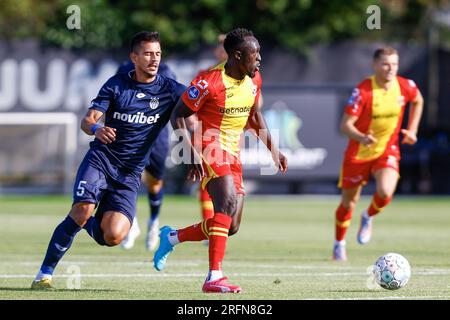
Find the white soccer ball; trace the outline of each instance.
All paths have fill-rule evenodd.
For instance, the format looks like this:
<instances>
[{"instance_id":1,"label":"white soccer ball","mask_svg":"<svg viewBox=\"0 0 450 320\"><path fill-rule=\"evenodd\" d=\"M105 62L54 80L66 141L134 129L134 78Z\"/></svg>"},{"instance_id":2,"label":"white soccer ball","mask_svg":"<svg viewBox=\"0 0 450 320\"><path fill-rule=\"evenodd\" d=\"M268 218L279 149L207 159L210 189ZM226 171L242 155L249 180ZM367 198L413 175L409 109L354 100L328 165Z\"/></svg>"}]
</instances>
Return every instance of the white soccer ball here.
<instances>
[{"instance_id":1,"label":"white soccer ball","mask_svg":"<svg viewBox=\"0 0 450 320\"><path fill-rule=\"evenodd\" d=\"M387 253L377 259L373 266L373 271L376 282L383 288L389 290L396 290L400 288L405 286L409 280L411 275L411 268L409 263L407 259L401 255L396 253Z\"/></svg>"}]
</instances>

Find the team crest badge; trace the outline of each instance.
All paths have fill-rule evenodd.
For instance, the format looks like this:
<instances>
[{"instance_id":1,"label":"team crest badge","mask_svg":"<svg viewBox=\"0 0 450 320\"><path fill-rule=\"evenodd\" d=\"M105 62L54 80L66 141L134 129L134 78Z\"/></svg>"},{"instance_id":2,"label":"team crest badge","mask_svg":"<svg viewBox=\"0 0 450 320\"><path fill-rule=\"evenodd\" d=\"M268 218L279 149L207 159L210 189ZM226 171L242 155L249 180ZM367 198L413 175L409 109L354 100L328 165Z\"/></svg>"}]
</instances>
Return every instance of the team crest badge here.
<instances>
[{"instance_id":1,"label":"team crest badge","mask_svg":"<svg viewBox=\"0 0 450 320\"><path fill-rule=\"evenodd\" d=\"M404 105L405 101L405 100L404 96L399 96L397 101L400 107Z\"/></svg>"},{"instance_id":2,"label":"team crest badge","mask_svg":"<svg viewBox=\"0 0 450 320\"><path fill-rule=\"evenodd\" d=\"M151 97L150 100L149 104L150 108L154 110L155 109L159 106L159 99L156 97Z\"/></svg>"}]
</instances>

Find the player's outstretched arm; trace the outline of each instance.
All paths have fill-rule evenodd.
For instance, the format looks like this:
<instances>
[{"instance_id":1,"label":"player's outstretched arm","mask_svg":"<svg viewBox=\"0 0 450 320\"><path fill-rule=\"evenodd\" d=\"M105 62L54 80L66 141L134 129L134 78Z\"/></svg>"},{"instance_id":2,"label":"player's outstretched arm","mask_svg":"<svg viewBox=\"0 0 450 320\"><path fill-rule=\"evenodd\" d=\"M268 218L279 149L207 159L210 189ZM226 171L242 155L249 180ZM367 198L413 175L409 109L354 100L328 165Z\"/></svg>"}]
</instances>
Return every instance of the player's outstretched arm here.
<instances>
[{"instance_id":1,"label":"player's outstretched arm","mask_svg":"<svg viewBox=\"0 0 450 320\"><path fill-rule=\"evenodd\" d=\"M202 164L201 157L197 151L194 147L191 141L190 136L186 122L186 118L192 116L195 112L185 105L185 104L180 97L171 115L171 123L174 130L178 135L182 137L182 142L189 145L191 157L191 161L188 173L187 179L194 181L198 180L200 181L205 175Z\"/></svg>"},{"instance_id":2,"label":"player's outstretched arm","mask_svg":"<svg viewBox=\"0 0 450 320\"><path fill-rule=\"evenodd\" d=\"M247 125L251 130L266 146L271 153L276 166L280 169L281 172L286 172L288 167L287 159L279 150L275 143L273 143L272 138L269 131L263 116L259 109L252 112L248 119Z\"/></svg>"},{"instance_id":3,"label":"player's outstretched arm","mask_svg":"<svg viewBox=\"0 0 450 320\"><path fill-rule=\"evenodd\" d=\"M402 129L401 132L403 135L402 143L407 144L414 145L417 141L417 134L419 125L423 110L424 100L419 90L416 97L416 98L412 103L409 118L408 125L408 129Z\"/></svg>"},{"instance_id":4,"label":"player's outstretched arm","mask_svg":"<svg viewBox=\"0 0 450 320\"><path fill-rule=\"evenodd\" d=\"M89 109L85 116L82 120L81 124L81 128L86 134L91 135L95 135L95 137L105 144L111 143L115 141L116 135L116 129L111 127L103 126L97 123L103 115L101 111L93 109Z\"/></svg>"},{"instance_id":5,"label":"player's outstretched arm","mask_svg":"<svg viewBox=\"0 0 450 320\"><path fill-rule=\"evenodd\" d=\"M372 135L372 132L364 133L360 132L355 126L355 123L359 117L354 115L350 115L345 113L342 119L340 128L342 133L346 135L351 139L356 141L368 147L372 144L378 140Z\"/></svg>"}]
</instances>

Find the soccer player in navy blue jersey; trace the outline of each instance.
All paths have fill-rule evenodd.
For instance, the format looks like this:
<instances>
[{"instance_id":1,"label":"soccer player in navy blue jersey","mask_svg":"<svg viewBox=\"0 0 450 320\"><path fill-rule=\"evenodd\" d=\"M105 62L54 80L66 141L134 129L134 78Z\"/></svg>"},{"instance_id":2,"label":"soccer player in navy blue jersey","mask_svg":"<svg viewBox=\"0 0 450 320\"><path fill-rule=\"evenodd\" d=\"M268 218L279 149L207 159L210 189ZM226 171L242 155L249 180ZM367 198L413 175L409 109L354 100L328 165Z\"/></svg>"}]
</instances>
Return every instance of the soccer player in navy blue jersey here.
<instances>
[{"instance_id":1,"label":"soccer player in navy blue jersey","mask_svg":"<svg viewBox=\"0 0 450 320\"><path fill-rule=\"evenodd\" d=\"M128 233L135 215L137 194L140 184L140 178L146 164L153 144L158 135L168 122L174 106L185 89L183 85L162 75L157 74L161 58L160 38L158 33L141 31L132 38L130 57L135 66L135 70L125 74L117 74L109 79L100 90L82 121L81 128L86 134L96 136L79 167L73 191L73 202L71 210L64 220L56 227L49 244L44 260L36 277L32 284L32 289L51 289L53 272L57 264L70 247L76 234L83 228L99 245L114 246L120 243ZM103 127L98 122L103 115L106 119Z\"/></svg>"},{"instance_id":2,"label":"soccer player in navy blue jersey","mask_svg":"<svg viewBox=\"0 0 450 320\"><path fill-rule=\"evenodd\" d=\"M147 194L150 210L150 215L147 224L147 231L145 243L147 250L152 251L156 248L159 240L159 215L163 200L164 194L164 186L165 163L169 150L169 130L167 125L160 133L154 143L148 159L148 162L144 169L143 180L147 188ZM127 249L131 249L134 245L136 239L141 233L139 226L137 217L135 217L130 231L121 244L122 248ZM158 73L172 79L176 80L176 76L166 63L161 62L159 66ZM126 60L118 69L117 73L130 73L135 67L131 60Z\"/></svg>"}]
</instances>

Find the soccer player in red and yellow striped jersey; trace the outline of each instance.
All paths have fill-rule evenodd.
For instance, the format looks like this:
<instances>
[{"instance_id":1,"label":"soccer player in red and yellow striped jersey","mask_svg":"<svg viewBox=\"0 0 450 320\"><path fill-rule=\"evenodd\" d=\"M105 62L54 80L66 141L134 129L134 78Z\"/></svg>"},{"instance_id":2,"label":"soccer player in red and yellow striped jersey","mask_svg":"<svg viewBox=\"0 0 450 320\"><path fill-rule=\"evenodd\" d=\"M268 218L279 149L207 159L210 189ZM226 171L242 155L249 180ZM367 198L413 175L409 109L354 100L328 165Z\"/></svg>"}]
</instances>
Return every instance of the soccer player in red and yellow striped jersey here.
<instances>
[{"instance_id":1,"label":"soccer player in red and yellow striped jersey","mask_svg":"<svg viewBox=\"0 0 450 320\"><path fill-rule=\"evenodd\" d=\"M333 251L333 260L346 260L345 235L350 223L352 213L359 198L362 188L368 181L371 173L376 180L376 190L369 208L362 213L360 226L357 239L360 244L365 244L370 240L372 231L372 217L385 208L391 200L396 187L399 176L399 162L400 158L399 141L399 133L403 134L402 144L416 144L418 128L423 108L423 98L414 81L398 76L399 55L395 49L388 47L384 47L376 50L373 57L373 65L374 75L363 81L354 89L346 107L341 124L341 131L349 137L349 143L344 156L339 182L339 186L342 190L342 200L336 211L335 241ZM412 103L407 129L401 128L405 108L408 102Z\"/></svg>"},{"instance_id":2,"label":"soccer player in red and yellow striped jersey","mask_svg":"<svg viewBox=\"0 0 450 320\"><path fill-rule=\"evenodd\" d=\"M287 169L287 160L272 142L262 115L256 107L260 93L262 80L259 71L261 58L259 42L249 30L238 28L227 34L224 43L224 47L228 55L227 61L205 72L199 74L192 82L190 87L184 92L172 115L171 121L175 130L180 129L184 141L192 141L186 130L185 118L196 113L202 127L200 135L194 134L193 144L189 143L192 159L189 175L195 181L203 178L202 187L207 188L213 202L214 214L212 218L176 231L168 226L161 228L160 245L154 256L154 265L157 270L163 270L168 255L176 244L187 241L198 241L209 239L209 253L210 271L202 289L205 292L236 293L242 291L239 286L229 284L222 273L222 265L228 236L235 234L238 230L242 216L244 189L239 144L241 135L246 125L254 130L255 134L263 141L271 152L276 166L284 173Z\"/></svg>"}]
</instances>

